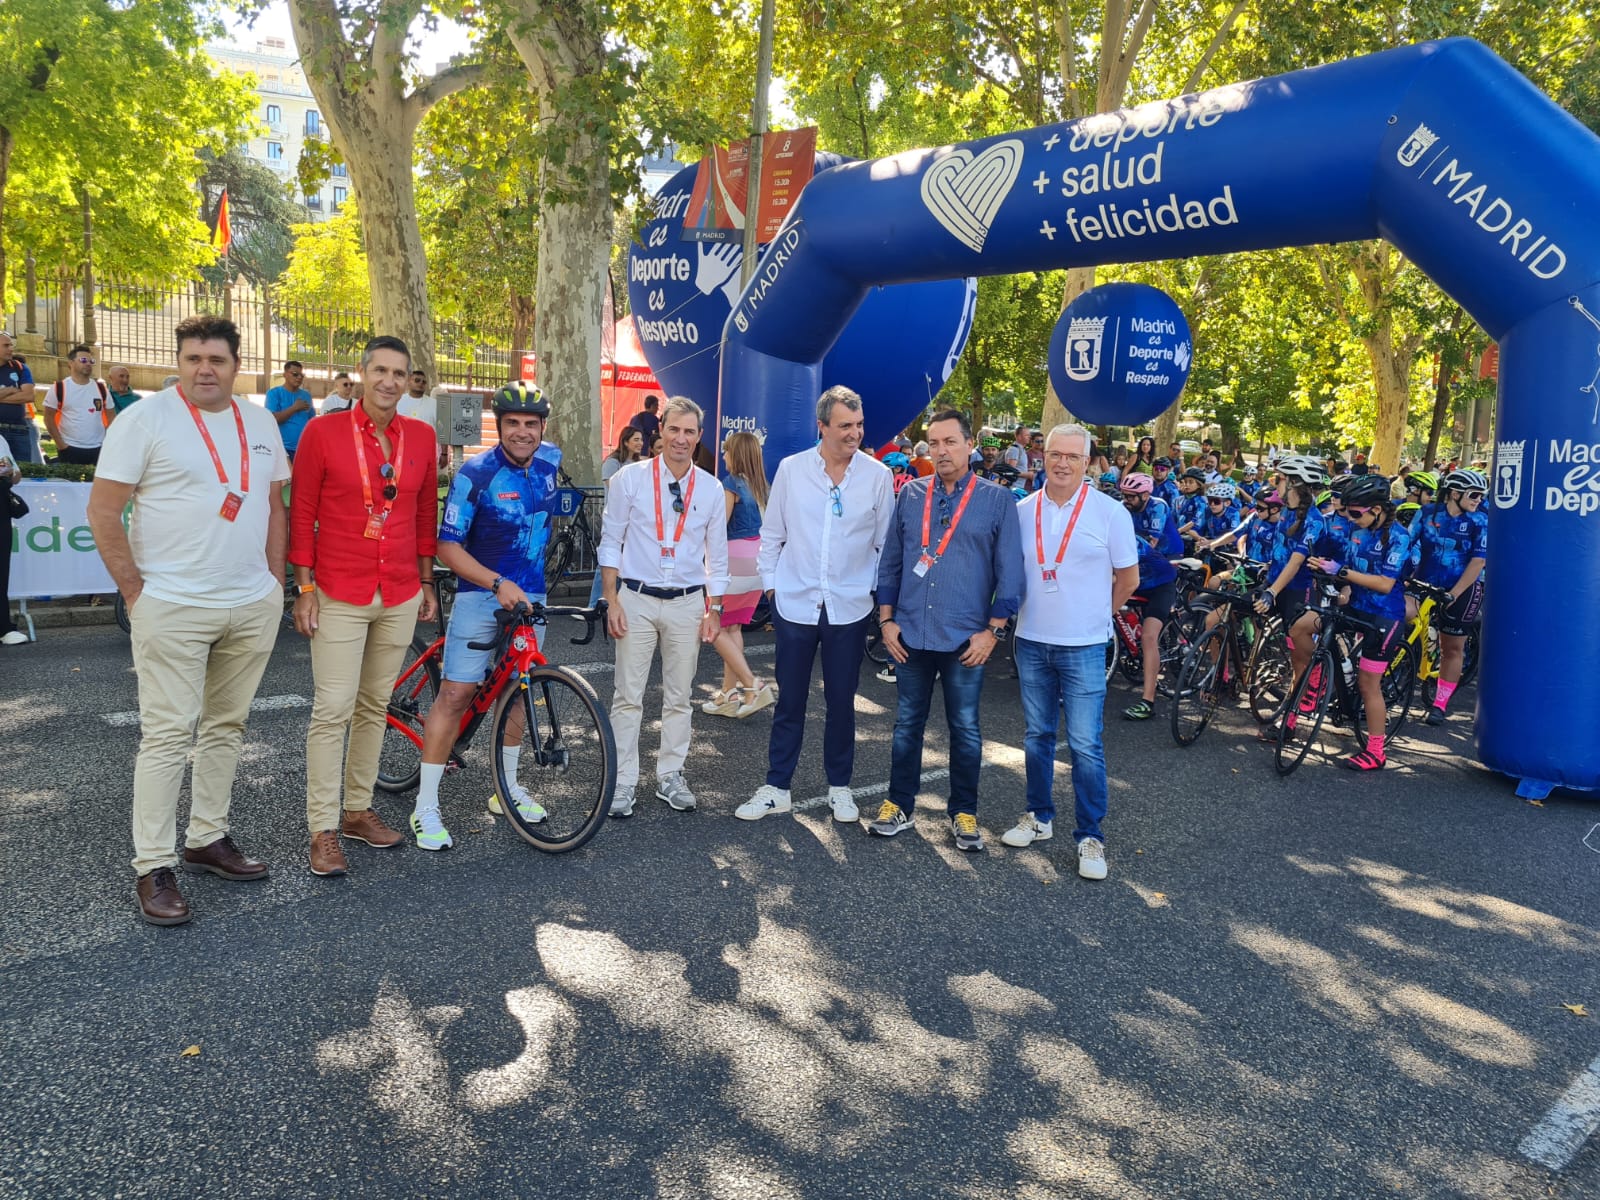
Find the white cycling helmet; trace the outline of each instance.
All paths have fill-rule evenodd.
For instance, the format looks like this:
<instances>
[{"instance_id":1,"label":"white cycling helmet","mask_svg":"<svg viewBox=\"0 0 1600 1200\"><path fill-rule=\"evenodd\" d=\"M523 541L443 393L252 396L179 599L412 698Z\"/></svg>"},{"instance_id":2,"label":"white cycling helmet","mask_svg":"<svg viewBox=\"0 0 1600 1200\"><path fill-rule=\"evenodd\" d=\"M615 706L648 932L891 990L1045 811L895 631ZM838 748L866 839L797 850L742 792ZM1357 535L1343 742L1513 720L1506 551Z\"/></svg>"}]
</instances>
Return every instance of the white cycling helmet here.
<instances>
[{"instance_id":1,"label":"white cycling helmet","mask_svg":"<svg viewBox=\"0 0 1600 1200\"><path fill-rule=\"evenodd\" d=\"M1289 479L1309 484L1318 485L1326 484L1329 480L1328 471L1322 462L1308 455L1292 454L1279 459L1275 469Z\"/></svg>"},{"instance_id":2,"label":"white cycling helmet","mask_svg":"<svg viewBox=\"0 0 1600 1200\"><path fill-rule=\"evenodd\" d=\"M1442 487L1447 490L1476 491L1487 491L1488 481L1482 473L1473 470L1463 469L1458 469L1447 474L1442 481Z\"/></svg>"},{"instance_id":3,"label":"white cycling helmet","mask_svg":"<svg viewBox=\"0 0 1600 1200\"><path fill-rule=\"evenodd\" d=\"M1232 500L1236 498L1236 488L1231 482L1218 482L1209 485L1206 489L1206 497L1211 500Z\"/></svg>"}]
</instances>

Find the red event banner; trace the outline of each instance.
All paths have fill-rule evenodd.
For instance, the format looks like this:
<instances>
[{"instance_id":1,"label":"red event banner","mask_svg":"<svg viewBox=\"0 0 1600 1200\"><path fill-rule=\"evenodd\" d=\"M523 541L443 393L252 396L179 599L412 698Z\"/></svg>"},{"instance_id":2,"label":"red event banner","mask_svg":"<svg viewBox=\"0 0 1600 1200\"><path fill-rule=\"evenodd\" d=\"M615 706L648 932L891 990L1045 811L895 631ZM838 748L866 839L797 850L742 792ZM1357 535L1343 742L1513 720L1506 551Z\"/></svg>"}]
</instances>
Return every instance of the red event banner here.
<instances>
[{"instance_id":1,"label":"red event banner","mask_svg":"<svg viewBox=\"0 0 1600 1200\"><path fill-rule=\"evenodd\" d=\"M745 139L726 146L713 146L713 153L702 158L685 220L682 239L699 241L740 241L748 195L749 140ZM764 244L772 240L814 171L817 128L809 127L797 130L773 132L764 136L757 218L757 241Z\"/></svg>"}]
</instances>

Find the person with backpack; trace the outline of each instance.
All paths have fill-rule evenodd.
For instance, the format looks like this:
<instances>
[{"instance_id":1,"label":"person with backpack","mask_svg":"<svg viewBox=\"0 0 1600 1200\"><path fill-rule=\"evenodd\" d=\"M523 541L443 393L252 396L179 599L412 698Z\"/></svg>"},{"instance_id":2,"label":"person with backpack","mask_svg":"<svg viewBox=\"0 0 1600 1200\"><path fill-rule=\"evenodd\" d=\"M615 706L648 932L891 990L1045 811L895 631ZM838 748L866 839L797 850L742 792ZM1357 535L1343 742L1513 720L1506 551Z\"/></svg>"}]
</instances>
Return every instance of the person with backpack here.
<instances>
[{"instance_id":1,"label":"person with backpack","mask_svg":"<svg viewBox=\"0 0 1600 1200\"><path fill-rule=\"evenodd\" d=\"M116 410L105 384L93 378L94 356L88 345L78 344L69 351L68 358L71 370L69 377L57 380L47 392L45 402L45 422L58 451L58 462L92 465L98 461L106 430Z\"/></svg>"}]
</instances>

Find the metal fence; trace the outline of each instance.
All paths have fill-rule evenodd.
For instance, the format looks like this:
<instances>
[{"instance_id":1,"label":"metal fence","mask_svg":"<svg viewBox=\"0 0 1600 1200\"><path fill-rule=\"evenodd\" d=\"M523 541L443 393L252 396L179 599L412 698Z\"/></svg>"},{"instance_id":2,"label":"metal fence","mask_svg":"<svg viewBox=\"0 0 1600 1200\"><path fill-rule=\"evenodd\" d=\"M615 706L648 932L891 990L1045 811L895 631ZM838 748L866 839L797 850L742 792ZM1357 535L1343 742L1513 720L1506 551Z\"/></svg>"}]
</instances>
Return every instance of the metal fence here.
<instances>
[{"instance_id":1,"label":"metal fence","mask_svg":"<svg viewBox=\"0 0 1600 1200\"><path fill-rule=\"evenodd\" d=\"M176 324L198 312L224 315L241 327L241 372L269 376L288 358L304 362L309 376L327 378L337 371L354 369L362 347L374 333L370 311L332 304L286 304L269 289L246 284L218 287L203 280L147 281L109 277L97 279L92 302L85 313L80 276L69 272L34 276L30 272L24 299L11 316L9 329L43 336L47 353L60 358L78 341L96 345L102 362L165 367L174 361ZM520 353L512 347L512 326L472 331L453 321L435 322L435 381L470 388L498 385L517 373Z\"/></svg>"}]
</instances>

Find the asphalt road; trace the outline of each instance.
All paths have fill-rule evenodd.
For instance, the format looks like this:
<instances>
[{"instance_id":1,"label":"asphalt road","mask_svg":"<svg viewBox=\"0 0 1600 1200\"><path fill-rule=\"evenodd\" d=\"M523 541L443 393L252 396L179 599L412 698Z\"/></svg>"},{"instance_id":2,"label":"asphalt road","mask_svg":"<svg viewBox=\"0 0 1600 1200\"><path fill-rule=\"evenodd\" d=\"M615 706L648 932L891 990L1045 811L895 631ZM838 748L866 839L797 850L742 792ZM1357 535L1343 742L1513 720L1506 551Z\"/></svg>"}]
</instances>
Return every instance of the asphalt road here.
<instances>
[{"instance_id":1,"label":"asphalt road","mask_svg":"<svg viewBox=\"0 0 1600 1200\"><path fill-rule=\"evenodd\" d=\"M944 780L928 782L914 831L885 842L830 822L825 808L746 825L730 814L762 780L768 719L696 718L690 773L702 809L679 815L649 797L577 855L541 856L481 810L490 788L483 754L446 782L444 814L459 843L448 855L353 846L348 878L316 879L305 868L303 741L312 686L305 646L284 633L250 724L233 811L236 840L275 867L265 884L182 876L197 918L187 927L157 930L136 919L127 835L136 688L125 639L113 628L42 632L43 642L0 656L0 731L10 748L0 802L0 1113L0 1196L151 1196L968 1197L1590 1197L1600 1195L1600 1147L1592 1137L1560 1173L1528 1161L1518 1147L1600 1050L1600 1013L1600 859L1594 800L1561 793L1534 807L1468 760L1468 720L1410 732L1380 777L1360 777L1315 759L1282 783L1241 712L1183 751L1160 724L1116 719L1131 694L1114 684L1106 736L1112 780L1108 881L1079 881L1068 837L1018 852L997 843L1022 808L1021 721L1015 681L995 670L984 689L983 856L956 853L942 817ZM887 780L894 688L863 673L856 785ZM825 793L815 727L794 789L797 801ZM608 648L587 647L590 676L609 700ZM939 704L924 770L946 765ZM379 797L380 812L399 825L410 800Z\"/></svg>"}]
</instances>

